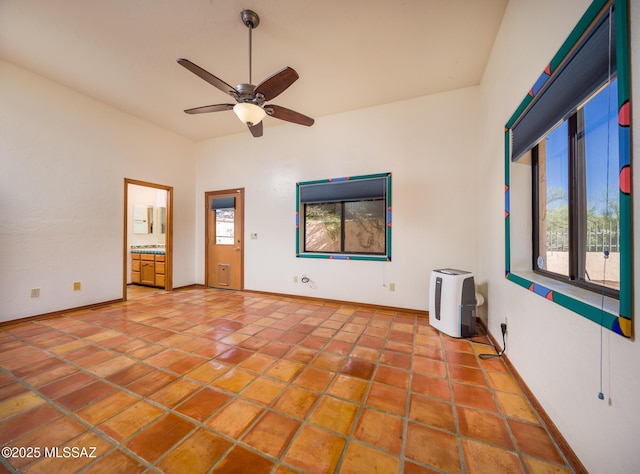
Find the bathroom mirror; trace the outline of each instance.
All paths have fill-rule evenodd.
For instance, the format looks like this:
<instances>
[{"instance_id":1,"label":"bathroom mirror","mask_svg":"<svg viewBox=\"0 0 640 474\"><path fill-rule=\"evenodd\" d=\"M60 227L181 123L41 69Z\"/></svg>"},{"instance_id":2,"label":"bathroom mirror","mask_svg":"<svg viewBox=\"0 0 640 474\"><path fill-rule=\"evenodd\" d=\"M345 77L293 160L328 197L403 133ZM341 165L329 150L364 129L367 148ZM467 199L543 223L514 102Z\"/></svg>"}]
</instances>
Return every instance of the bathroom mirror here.
<instances>
[{"instance_id":1,"label":"bathroom mirror","mask_svg":"<svg viewBox=\"0 0 640 474\"><path fill-rule=\"evenodd\" d=\"M138 234L148 234L153 232L153 207L146 205L134 205L133 220L133 233Z\"/></svg>"},{"instance_id":2,"label":"bathroom mirror","mask_svg":"<svg viewBox=\"0 0 640 474\"><path fill-rule=\"evenodd\" d=\"M166 233L166 207L158 207L157 210L157 221L159 225L159 233L164 234Z\"/></svg>"}]
</instances>

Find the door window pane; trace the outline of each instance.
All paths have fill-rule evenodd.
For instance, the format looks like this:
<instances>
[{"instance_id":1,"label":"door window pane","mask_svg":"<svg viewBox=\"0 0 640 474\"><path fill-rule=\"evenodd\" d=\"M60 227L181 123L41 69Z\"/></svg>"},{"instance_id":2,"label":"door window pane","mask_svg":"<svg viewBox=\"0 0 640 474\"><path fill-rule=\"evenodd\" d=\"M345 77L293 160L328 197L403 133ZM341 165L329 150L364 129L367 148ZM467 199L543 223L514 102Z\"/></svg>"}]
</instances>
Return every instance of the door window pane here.
<instances>
[{"instance_id":1,"label":"door window pane","mask_svg":"<svg viewBox=\"0 0 640 474\"><path fill-rule=\"evenodd\" d=\"M618 162L617 88L615 80L589 101L584 107L585 180L586 220L583 230L585 245L584 253L585 271L584 280L619 290L620 276ZM610 252L605 263L604 251Z\"/></svg>"},{"instance_id":2,"label":"door window pane","mask_svg":"<svg viewBox=\"0 0 640 474\"><path fill-rule=\"evenodd\" d=\"M234 245L234 227L235 209L215 209L216 217L215 225L216 233L216 244L227 245Z\"/></svg>"}]
</instances>

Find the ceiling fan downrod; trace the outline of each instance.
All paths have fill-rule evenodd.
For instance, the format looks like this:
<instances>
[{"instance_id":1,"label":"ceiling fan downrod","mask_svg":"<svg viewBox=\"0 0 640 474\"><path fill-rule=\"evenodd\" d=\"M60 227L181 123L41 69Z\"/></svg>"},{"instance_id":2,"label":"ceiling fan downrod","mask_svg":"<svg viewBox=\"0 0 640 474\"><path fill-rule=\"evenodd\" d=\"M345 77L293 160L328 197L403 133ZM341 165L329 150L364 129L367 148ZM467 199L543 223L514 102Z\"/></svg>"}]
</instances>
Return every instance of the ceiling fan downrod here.
<instances>
[{"instance_id":1,"label":"ceiling fan downrod","mask_svg":"<svg viewBox=\"0 0 640 474\"><path fill-rule=\"evenodd\" d=\"M248 67L249 74L248 83L252 85L252 30L258 26L260 21L258 14L251 10L246 9L241 12L241 18L244 24L249 30L249 69Z\"/></svg>"}]
</instances>

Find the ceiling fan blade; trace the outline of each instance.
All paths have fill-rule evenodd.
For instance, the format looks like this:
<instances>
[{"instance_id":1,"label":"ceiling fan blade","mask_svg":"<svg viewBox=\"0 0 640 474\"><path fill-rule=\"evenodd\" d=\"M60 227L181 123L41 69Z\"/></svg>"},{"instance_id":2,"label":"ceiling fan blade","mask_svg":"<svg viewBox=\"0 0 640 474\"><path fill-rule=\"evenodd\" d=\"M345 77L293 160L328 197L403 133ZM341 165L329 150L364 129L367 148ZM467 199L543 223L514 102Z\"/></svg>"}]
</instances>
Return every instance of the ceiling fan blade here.
<instances>
[{"instance_id":1,"label":"ceiling fan blade","mask_svg":"<svg viewBox=\"0 0 640 474\"><path fill-rule=\"evenodd\" d=\"M285 68L277 72L258 84L255 90L255 93L261 93L267 101L271 100L279 95L298 79L300 77L295 70L289 67L285 67Z\"/></svg>"},{"instance_id":2,"label":"ceiling fan blade","mask_svg":"<svg viewBox=\"0 0 640 474\"><path fill-rule=\"evenodd\" d=\"M188 60L183 58L178 58L177 62L184 67L218 89L227 94L228 94L237 99L239 95L238 91L233 87L228 84L207 71Z\"/></svg>"},{"instance_id":3,"label":"ceiling fan blade","mask_svg":"<svg viewBox=\"0 0 640 474\"><path fill-rule=\"evenodd\" d=\"M262 121L257 124L253 126L248 126L249 129L253 137L261 137L263 134L263 126Z\"/></svg>"},{"instance_id":4,"label":"ceiling fan blade","mask_svg":"<svg viewBox=\"0 0 640 474\"><path fill-rule=\"evenodd\" d=\"M274 105L266 105L264 108L270 116L278 119L283 120L302 125L309 126L313 125L314 119L292 110L280 106Z\"/></svg>"},{"instance_id":5,"label":"ceiling fan blade","mask_svg":"<svg viewBox=\"0 0 640 474\"><path fill-rule=\"evenodd\" d=\"M232 110L234 106L233 104L214 104L216 105L211 105L194 108L188 109L187 108L184 112L188 114L197 114L215 112L221 111Z\"/></svg>"}]
</instances>

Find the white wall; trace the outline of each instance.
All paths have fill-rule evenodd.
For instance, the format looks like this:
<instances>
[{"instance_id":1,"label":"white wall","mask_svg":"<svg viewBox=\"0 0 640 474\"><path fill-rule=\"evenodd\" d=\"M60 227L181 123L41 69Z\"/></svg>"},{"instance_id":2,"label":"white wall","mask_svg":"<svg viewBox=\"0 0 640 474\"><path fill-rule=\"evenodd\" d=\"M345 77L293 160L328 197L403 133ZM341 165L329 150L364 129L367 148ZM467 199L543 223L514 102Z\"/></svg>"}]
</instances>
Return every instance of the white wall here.
<instances>
[{"instance_id":1,"label":"white wall","mask_svg":"<svg viewBox=\"0 0 640 474\"><path fill-rule=\"evenodd\" d=\"M265 128L263 138L253 139L249 133L201 142L197 144L196 229L196 279L204 283L204 192L239 187L245 187L245 289L311 296L423 310L428 308L428 284L431 270L448 266L476 270L477 244L475 226L478 201L476 197L476 168L478 88L466 89L317 119L311 128L288 124ZM321 260L295 257L295 182L392 171L392 262ZM311 278L314 288L293 281L293 276L304 274ZM387 283L396 283L396 292L389 291ZM250 233L258 233L258 240L249 240ZM228 120L238 120L230 112Z\"/></svg>"},{"instance_id":2,"label":"white wall","mask_svg":"<svg viewBox=\"0 0 640 474\"><path fill-rule=\"evenodd\" d=\"M124 179L131 178L174 187L174 288L193 283L194 267L194 146L192 142L5 62L0 62L0 269L0 321L4 321L122 298ZM30 298L31 288L40 288L40 298ZM73 281L81 281L82 291L73 291Z\"/></svg>"},{"instance_id":3,"label":"white wall","mask_svg":"<svg viewBox=\"0 0 640 474\"><path fill-rule=\"evenodd\" d=\"M604 401L599 401L600 327L599 326L504 279L504 173L503 128L513 112L589 5L591 0L540 1L512 0L509 4L481 86L481 123L478 167L479 199L484 205L479 207L477 226L479 230L479 282L487 286L489 324L492 334L500 334L499 324L508 316L508 356L588 470L592 472L623 473L638 472L638 437L640 433L640 409L638 403L640 391L640 344L603 330ZM632 36L632 93L640 91L640 35ZM640 24L640 4L631 0L631 32L637 31ZM634 209L635 249L640 248L640 205ZM636 162L640 154L640 135L636 126L632 142ZM636 250L633 269L637 280L640 275L640 259ZM640 117L638 99L632 100L633 116ZM639 175L636 165L634 172L634 188L638 191ZM635 281L635 302L640 295L640 285Z\"/></svg>"}]
</instances>

